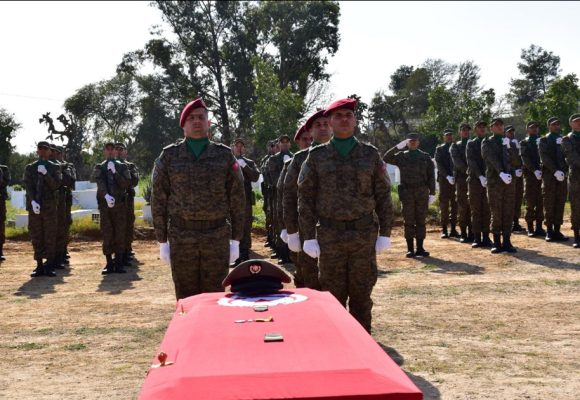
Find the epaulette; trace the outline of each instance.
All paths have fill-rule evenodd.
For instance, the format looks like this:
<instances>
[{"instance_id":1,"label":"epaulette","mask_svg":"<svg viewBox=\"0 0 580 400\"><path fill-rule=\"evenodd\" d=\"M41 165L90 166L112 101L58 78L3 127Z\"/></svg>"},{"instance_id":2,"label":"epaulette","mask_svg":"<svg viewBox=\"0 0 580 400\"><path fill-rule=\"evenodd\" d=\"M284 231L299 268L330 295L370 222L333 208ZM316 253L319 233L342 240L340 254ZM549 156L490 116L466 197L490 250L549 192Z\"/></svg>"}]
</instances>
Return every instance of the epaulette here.
<instances>
[{"instance_id":1,"label":"epaulette","mask_svg":"<svg viewBox=\"0 0 580 400\"><path fill-rule=\"evenodd\" d=\"M291 158L287 160L284 162L283 161L284 165L289 165L293 159L293 157L291 157Z\"/></svg>"},{"instance_id":2,"label":"epaulette","mask_svg":"<svg viewBox=\"0 0 580 400\"><path fill-rule=\"evenodd\" d=\"M313 147L311 147L309 151L312 153L313 152L317 151L326 147L327 143L323 144L319 144Z\"/></svg>"},{"instance_id":3,"label":"epaulette","mask_svg":"<svg viewBox=\"0 0 580 400\"><path fill-rule=\"evenodd\" d=\"M371 143L359 142L361 145L366 146L378 151L378 148L372 144Z\"/></svg>"},{"instance_id":4,"label":"epaulette","mask_svg":"<svg viewBox=\"0 0 580 400\"><path fill-rule=\"evenodd\" d=\"M211 142L218 146L222 148L226 149L226 150L231 152L231 148L228 146L222 143L216 142Z\"/></svg>"},{"instance_id":5,"label":"epaulette","mask_svg":"<svg viewBox=\"0 0 580 400\"><path fill-rule=\"evenodd\" d=\"M167 150L174 147L178 147L181 143L177 142L178 143L173 143L169 145L164 147L163 150Z\"/></svg>"}]
</instances>

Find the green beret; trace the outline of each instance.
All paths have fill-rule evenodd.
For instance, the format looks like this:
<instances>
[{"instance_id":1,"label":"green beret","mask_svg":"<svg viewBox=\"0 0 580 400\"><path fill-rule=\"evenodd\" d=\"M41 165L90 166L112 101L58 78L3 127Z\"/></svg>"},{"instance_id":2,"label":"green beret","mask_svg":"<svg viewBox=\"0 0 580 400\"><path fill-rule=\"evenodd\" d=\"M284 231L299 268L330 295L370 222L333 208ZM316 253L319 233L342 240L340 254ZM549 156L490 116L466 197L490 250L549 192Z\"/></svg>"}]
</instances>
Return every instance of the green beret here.
<instances>
[{"instance_id":1,"label":"green beret","mask_svg":"<svg viewBox=\"0 0 580 400\"><path fill-rule=\"evenodd\" d=\"M504 128L504 132L515 131L515 129L512 125L508 125Z\"/></svg>"},{"instance_id":2,"label":"green beret","mask_svg":"<svg viewBox=\"0 0 580 400\"><path fill-rule=\"evenodd\" d=\"M486 122L482 120L478 120L475 124L475 127L477 127L481 125L487 126L487 123Z\"/></svg>"},{"instance_id":3,"label":"green beret","mask_svg":"<svg viewBox=\"0 0 580 400\"><path fill-rule=\"evenodd\" d=\"M445 135L449 134L452 135L453 133L454 132L450 129L448 128L444 130L443 133Z\"/></svg>"},{"instance_id":4,"label":"green beret","mask_svg":"<svg viewBox=\"0 0 580 400\"><path fill-rule=\"evenodd\" d=\"M548 127L552 124L556 122L560 122L559 118L555 117L552 117L547 120L547 125Z\"/></svg>"},{"instance_id":5,"label":"green beret","mask_svg":"<svg viewBox=\"0 0 580 400\"><path fill-rule=\"evenodd\" d=\"M493 124L499 123L504 124L504 123L503 119L502 119L498 117L497 118L493 118L490 124L490 126L495 125Z\"/></svg>"},{"instance_id":6,"label":"green beret","mask_svg":"<svg viewBox=\"0 0 580 400\"><path fill-rule=\"evenodd\" d=\"M579 119L580 119L580 113L574 113L576 114L572 114L569 118L569 123L571 123L576 120Z\"/></svg>"},{"instance_id":7,"label":"green beret","mask_svg":"<svg viewBox=\"0 0 580 400\"><path fill-rule=\"evenodd\" d=\"M539 126L540 124L536 121L529 121L526 125L526 129L527 129L533 126Z\"/></svg>"},{"instance_id":8,"label":"green beret","mask_svg":"<svg viewBox=\"0 0 580 400\"><path fill-rule=\"evenodd\" d=\"M464 128L471 129L471 126L470 125L466 123L462 123L459 128L459 130L463 130Z\"/></svg>"},{"instance_id":9,"label":"green beret","mask_svg":"<svg viewBox=\"0 0 580 400\"><path fill-rule=\"evenodd\" d=\"M45 148L50 149L50 144L46 141L41 141L37 143L37 148Z\"/></svg>"}]
</instances>

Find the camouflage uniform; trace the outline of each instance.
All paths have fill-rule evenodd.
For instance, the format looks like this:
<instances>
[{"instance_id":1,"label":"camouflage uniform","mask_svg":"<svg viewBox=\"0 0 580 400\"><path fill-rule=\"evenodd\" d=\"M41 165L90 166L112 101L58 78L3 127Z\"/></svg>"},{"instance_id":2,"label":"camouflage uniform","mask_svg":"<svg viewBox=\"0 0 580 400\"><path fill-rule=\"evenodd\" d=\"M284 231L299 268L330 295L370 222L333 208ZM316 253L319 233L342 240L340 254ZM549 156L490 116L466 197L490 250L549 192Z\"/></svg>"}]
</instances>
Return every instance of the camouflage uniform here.
<instances>
[{"instance_id":1,"label":"camouflage uniform","mask_svg":"<svg viewBox=\"0 0 580 400\"><path fill-rule=\"evenodd\" d=\"M298 211L298 179L301 168L309 153L309 149L304 149L295 154L288 168L284 182L283 203L283 215L284 221L288 234L293 234L298 232L302 246L304 241L304 232L300 229ZM304 286L313 289L320 290L320 284L318 278L318 271L317 260L311 257L303 251L295 255L294 263L296 268L295 285L298 287Z\"/></svg>"},{"instance_id":2,"label":"camouflage uniform","mask_svg":"<svg viewBox=\"0 0 580 400\"><path fill-rule=\"evenodd\" d=\"M66 162L66 172L67 177L66 178L67 182L65 186L65 206L66 212L65 235L65 245L64 252L66 256L67 250L68 242L70 238L70 228L72 224L72 217L71 212L73 201L73 197L72 193L75 189L75 186L77 178L76 170L73 163ZM64 180L64 174L63 177Z\"/></svg>"},{"instance_id":3,"label":"camouflage uniform","mask_svg":"<svg viewBox=\"0 0 580 400\"><path fill-rule=\"evenodd\" d=\"M571 222L575 237L574 243L574 247L580 247L580 133L571 132L562 139L562 149L570 169L569 178L569 193L571 208Z\"/></svg>"},{"instance_id":4,"label":"camouflage uniform","mask_svg":"<svg viewBox=\"0 0 580 400\"><path fill-rule=\"evenodd\" d=\"M521 177L517 177L514 172L512 175L512 181L515 185L514 214L513 221L513 225L514 231L522 230L519 224L519 220L521 216L521 208L523 199L524 181L523 174ZM521 146L521 144L516 145L512 141L518 139L511 139L509 152L510 160L511 165L514 171L517 169L523 169L523 164L518 145Z\"/></svg>"},{"instance_id":5,"label":"camouflage uniform","mask_svg":"<svg viewBox=\"0 0 580 400\"><path fill-rule=\"evenodd\" d=\"M0 260L3 260L3 248L5 241L5 234L6 212L6 202L8 199L7 187L11 181L11 176L8 167L4 165L0 165L0 225L1 223L0 232Z\"/></svg>"},{"instance_id":6,"label":"camouflage uniform","mask_svg":"<svg viewBox=\"0 0 580 400\"><path fill-rule=\"evenodd\" d=\"M263 209L265 216L266 221L267 239L266 244L273 246L274 242L274 235L272 223L270 202L271 190L267 181L267 166L270 155L266 155L260 162L260 169L262 174L263 180L261 184L261 188L263 199Z\"/></svg>"},{"instance_id":7,"label":"camouflage uniform","mask_svg":"<svg viewBox=\"0 0 580 400\"><path fill-rule=\"evenodd\" d=\"M450 152L453 163L453 175L455 179L456 198L458 207L458 221L461 231L461 241L468 241L468 235L465 234L468 229L470 237L472 232L471 223L471 213L469 204L468 193L467 176L468 167L466 155L466 151L468 139L466 138L456 142L451 145Z\"/></svg>"},{"instance_id":8,"label":"camouflage uniform","mask_svg":"<svg viewBox=\"0 0 580 400\"><path fill-rule=\"evenodd\" d=\"M549 236L552 231L558 231L563 222L563 218L564 208L567 197L567 184L566 180L560 182L555 178L554 173L559 170L566 174L568 169L561 146L556 143L556 140L559 135L549 134L539 139L539 151L542 164L542 179L543 183L542 188L544 207L545 223L548 229Z\"/></svg>"},{"instance_id":9,"label":"camouflage uniform","mask_svg":"<svg viewBox=\"0 0 580 400\"><path fill-rule=\"evenodd\" d=\"M278 201L277 185L279 178L284 166L284 155L291 157L294 155L290 152L286 153L279 152L269 158L267 165L266 179L271 190L270 193L270 200L273 230L276 247L276 252L283 261L288 261L288 249L286 244L281 240L280 235L283 221L279 220L279 213L277 209Z\"/></svg>"},{"instance_id":10,"label":"camouflage uniform","mask_svg":"<svg viewBox=\"0 0 580 400\"><path fill-rule=\"evenodd\" d=\"M67 163L63 161L54 160L53 163L59 165L61 171L62 177L61 185L58 189L57 223L57 235L56 244L57 266L60 268L64 267L66 251L68 239L70 212L67 208L67 192L70 192L70 188L74 187L75 179L72 175Z\"/></svg>"},{"instance_id":11,"label":"camouflage uniform","mask_svg":"<svg viewBox=\"0 0 580 400\"><path fill-rule=\"evenodd\" d=\"M158 242L163 243L169 241L172 274L177 300L204 292L219 292L224 290L221 283L229 271L229 239L242 240L245 203L242 173L229 147L211 141L197 159L188 149L185 139L164 148L155 162L152 181L152 212L155 231Z\"/></svg>"},{"instance_id":12,"label":"camouflage uniform","mask_svg":"<svg viewBox=\"0 0 580 400\"><path fill-rule=\"evenodd\" d=\"M533 223L536 222L536 231L541 231L542 224L544 217L543 213L542 180L537 178L533 171L542 170L538 146L538 136L534 139L529 137L521 141L521 156L523 165L524 187L526 206L525 220L528 226L528 231L530 235L534 232Z\"/></svg>"},{"instance_id":13,"label":"camouflage uniform","mask_svg":"<svg viewBox=\"0 0 580 400\"><path fill-rule=\"evenodd\" d=\"M345 158L341 157L332 141L312 148L301 169L298 181L298 205L299 223L305 240L317 239L320 247L319 268L319 277L322 290L330 291L345 307L348 301L349 311L367 331L371 331L372 290L378 275L375 246L377 235L390 237L393 215L389 180L384 163L380 159L377 149L369 144L357 143Z\"/></svg>"},{"instance_id":14,"label":"camouflage uniform","mask_svg":"<svg viewBox=\"0 0 580 400\"><path fill-rule=\"evenodd\" d=\"M276 187L276 207L275 205L276 214L275 218L277 222L278 230L280 232L286 228L283 215L284 182L291 159L285 161L284 165L277 182ZM298 259L297 258L297 254L293 254L291 255L286 243L285 243L280 239L282 248L283 248L282 254L279 263L283 263ZM299 281L301 281L303 277L299 277Z\"/></svg>"},{"instance_id":15,"label":"camouflage uniform","mask_svg":"<svg viewBox=\"0 0 580 400\"><path fill-rule=\"evenodd\" d=\"M255 195L252 186L252 182L257 182L260 176L260 172L253 160L242 156L240 157L246 162L246 166L241 168L244 180L245 206L244 221L243 236L240 245L240 262L249 259L249 252L251 248L251 231L253 219L253 211L252 206L255 205Z\"/></svg>"},{"instance_id":16,"label":"camouflage uniform","mask_svg":"<svg viewBox=\"0 0 580 400\"><path fill-rule=\"evenodd\" d=\"M481 150L482 138L475 137L467 142L466 151L466 156L468 167L468 179L467 177L469 201L471 213L472 228L475 235L474 248L482 244L487 245L489 244L490 219L491 217L489 204L487 194L487 188L482 185L479 176L486 176L486 168L482 156Z\"/></svg>"},{"instance_id":17,"label":"camouflage uniform","mask_svg":"<svg viewBox=\"0 0 580 400\"><path fill-rule=\"evenodd\" d=\"M132 245L134 234L135 215L134 200L136 193L134 188L138 185L139 181L139 172L136 165L126 160L120 160L127 165L129 172L130 176L130 180L129 187L127 190L127 219L125 239L125 249L124 253L126 256L126 261L128 261L127 257L132 250Z\"/></svg>"},{"instance_id":18,"label":"camouflage uniform","mask_svg":"<svg viewBox=\"0 0 580 400\"><path fill-rule=\"evenodd\" d=\"M455 187L447 181L447 176L453 176L453 163L450 152L451 143L438 145L435 151L435 161L437 165L437 181L439 184L439 206L441 214L441 224L445 237L447 234L447 226L451 223L451 232L455 231L457 220L457 202L455 196Z\"/></svg>"}]
</instances>

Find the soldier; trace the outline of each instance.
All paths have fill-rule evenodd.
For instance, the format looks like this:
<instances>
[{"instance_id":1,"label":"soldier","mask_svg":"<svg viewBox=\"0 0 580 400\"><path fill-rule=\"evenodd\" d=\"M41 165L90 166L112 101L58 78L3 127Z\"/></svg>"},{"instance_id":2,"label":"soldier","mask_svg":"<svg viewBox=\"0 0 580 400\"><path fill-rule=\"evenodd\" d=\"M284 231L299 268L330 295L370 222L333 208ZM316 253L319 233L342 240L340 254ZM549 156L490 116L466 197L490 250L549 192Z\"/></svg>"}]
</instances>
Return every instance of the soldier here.
<instances>
[{"instance_id":1,"label":"soldier","mask_svg":"<svg viewBox=\"0 0 580 400\"><path fill-rule=\"evenodd\" d=\"M472 243L474 239L471 223L471 215L468 196L467 177L467 172L468 168L466 156L466 149L470 134L471 127L464 122L459 128L460 141L451 144L450 151L453 164L453 176L455 180L456 199L458 207L458 221L460 229L460 243Z\"/></svg>"},{"instance_id":2,"label":"soldier","mask_svg":"<svg viewBox=\"0 0 580 400\"><path fill-rule=\"evenodd\" d=\"M61 183L62 177L59 165L54 164L48 160L51 151L48 142L42 141L37 144L38 160L26 166L23 180L26 190L26 207L29 217L28 226L34 251L34 255L37 265L30 277L36 277L44 275L52 277L56 276L55 270L57 227L57 191ZM43 265L43 256L48 260Z\"/></svg>"},{"instance_id":3,"label":"soldier","mask_svg":"<svg viewBox=\"0 0 580 400\"><path fill-rule=\"evenodd\" d=\"M175 288L176 298L180 299L204 292L219 292L224 290L221 284L228 273L229 267L239 256L239 245L243 235L245 199L241 169L229 147L209 140L208 133L210 124L207 107L202 99L198 98L187 104L181 112L180 125L184 132L185 139L164 148L155 162L152 181L152 210L155 233L160 246L160 259L170 264Z\"/></svg>"},{"instance_id":4,"label":"soldier","mask_svg":"<svg viewBox=\"0 0 580 400\"><path fill-rule=\"evenodd\" d=\"M6 212L6 202L8 199L7 187L11 182L11 177L9 169L6 165L0 165L0 221L1 225L0 230L0 262L5 261L5 257L3 252L3 248L5 241L5 234Z\"/></svg>"},{"instance_id":5,"label":"soldier","mask_svg":"<svg viewBox=\"0 0 580 400\"><path fill-rule=\"evenodd\" d=\"M72 224L72 216L71 212L73 200L72 192L75 190L75 186L77 178L76 170L73 163L67 162L65 159L65 149L63 149L62 154L61 162L65 162L66 175L65 194L66 192L65 201L66 216L65 233L65 246L64 250L65 258L67 261L70 257L68 253L68 243L70 239L70 228ZM64 173L62 178L65 179Z\"/></svg>"},{"instance_id":6,"label":"soldier","mask_svg":"<svg viewBox=\"0 0 580 400\"><path fill-rule=\"evenodd\" d=\"M475 129L476 137L468 141L466 148L466 156L468 167L468 176L467 180L468 186L468 193L471 215L471 221L474 234L474 240L471 248L487 247L491 247L492 243L489 237L490 221L490 211L487 193L487 186L486 169L481 152L481 145L485 136L487 124L480 120L475 123Z\"/></svg>"},{"instance_id":7,"label":"soldier","mask_svg":"<svg viewBox=\"0 0 580 400\"><path fill-rule=\"evenodd\" d=\"M282 242L283 250L282 252L283 256L278 260L278 264L282 265L283 264L292 262L292 260L288 246L288 236L283 217L283 206L284 186L284 182L288 169L288 167L293 157L285 159L282 171L276 184L276 203L275 208L276 212L275 219L278 225L278 229L281 231L280 238Z\"/></svg>"},{"instance_id":8,"label":"soldier","mask_svg":"<svg viewBox=\"0 0 580 400\"><path fill-rule=\"evenodd\" d=\"M564 208L567 196L567 188L566 175L568 168L561 146L562 142L560 123L559 119L555 117L550 117L547 122L549 133L539 140L539 151L542 164L542 177L543 183L542 188L544 207L545 222L547 227L546 241L550 242L555 241L567 241L568 239L560 231L563 220Z\"/></svg>"},{"instance_id":9,"label":"soldier","mask_svg":"<svg viewBox=\"0 0 580 400\"><path fill-rule=\"evenodd\" d=\"M71 170L68 163L63 160L63 148L59 146L53 146L51 149L51 156L50 161L60 166L62 177L61 185L58 190L57 223L56 258L55 268L59 269L63 269L68 262L66 257L67 249L70 214L70 209L67 209L67 193L71 191L71 187L74 188L76 177Z\"/></svg>"},{"instance_id":10,"label":"soldier","mask_svg":"<svg viewBox=\"0 0 580 400\"><path fill-rule=\"evenodd\" d=\"M270 140L267 145L267 149L268 153L264 156L260 162L260 170L262 174L261 190L263 198L263 210L265 215L266 221L267 238L265 244L266 247L274 248L274 235L272 230L271 217L269 207L269 195L270 190L265 179L266 173L266 168L268 160L271 156L275 154L276 142L275 140Z\"/></svg>"},{"instance_id":11,"label":"soldier","mask_svg":"<svg viewBox=\"0 0 580 400\"><path fill-rule=\"evenodd\" d=\"M348 302L349 311L367 331L371 332L372 304L371 294L378 275L376 255L389 248L393 215L389 180L386 169L376 148L368 144L359 143L353 135L356 127L356 118L354 112L356 101L352 99L343 99L332 103L323 114L329 119L335 137L329 142L312 148L301 169L298 181L298 203L300 228L304 236L303 250L311 257L319 259L319 277L322 290L330 291L346 308Z\"/></svg>"},{"instance_id":12,"label":"soldier","mask_svg":"<svg viewBox=\"0 0 580 400\"><path fill-rule=\"evenodd\" d=\"M444 143L438 146L435 151L435 161L437 165L437 180L439 184L439 205L441 216L441 221L442 231L441 238L459 237L456 227L457 217L457 204L455 196L455 179L453 175L453 162L451 156L450 149L453 138L451 129L445 129L443 135ZM448 228L449 221L451 224L451 229L448 233Z\"/></svg>"},{"instance_id":13,"label":"soldier","mask_svg":"<svg viewBox=\"0 0 580 400\"><path fill-rule=\"evenodd\" d=\"M543 220L544 216L543 212L542 183L542 170L538 146L538 141L539 125L536 121L527 122L526 129L528 136L520 143L521 149L521 156L523 165L524 183L524 188L526 207L525 219L527 224L527 233L529 237L540 236L545 236L546 234L542 227ZM534 222L536 222L536 227L534 230Z\"/></svg>"},{"instance_id":14,"label":"soldier","mask_svg":"<svg viewBox=\"0 0 580 400\"><path fill-rule=\"evenodd\" d=\"M296 259L294 263L296 268L295 284L297 287L304 286L313 289L320 290L320 284L318 278L318 272L317 259L311 257L302 250L304 234L299 225L298 208L298 178L301 168L309 153L309 150L318 145L327 143L330 139L332 133L329 123L328 118L324 116L324 110L320 110L312 115L306 122L304 126L305 131L311 134L312 142L310 147L307 147L295 154L289 167L284 183L284 197L283 201L284 205L284 219L288 235L288 248L296 254ZM294 137L295 142L299 143L301 148L311 142L302 136Z\"/></svg>"},{"instance_id":15,"label":"soldier","mask_svg":"<svg viewBox=\"0 0 580 400\"><path fill-rule=\"evenodd\" d=\"M234 266L236 266L242 262L249 259L249 252L251 248L251 232L253 217L253 205L255 205L255 195L252 186L252 182L257 182L260 176L260 172L254 161L244 156L245 152L245 142L240 138L234 139L233 153L236 158L238 163L241 168L244 180L245 206L243 236L240 245L240 257L234 262Z\"/></svg>"},{"instance_id":16,"label":"soldier","mask_svg":"<svg viewBox=\"0 0 580 400\"><path fill-rule=\"evenodd\" d=\"M134 232L135 215L134 200L136 194L134 188L139 184L139 173L136 165L128 161L127 160L128 153L126 147L123 143L115 143L115 152L117 160L127 165L130 176L130 183L126 193L127 215L127 221L125 238L126 244L123 254L123 263L126 267L130 265L134 255L132 247Z\"/></svg>"},{"instance_id":17,"label":"soldier","mask_svg":"<svg viewBox=\"0 0 580 400\"><path fill-rule=\"evenodd\" d=\"M115 159L115 143L109 142L104 145L105 160L94 167L93 178L97 184L97 200L100 216L100 226L103 237L103 250L107 263L101 273L104 275L112 273L126 273L124 266L124 253L126 249L127 209L127 191L130 187L131 177L127 164ZM116 257L113 259L113 252Z\"/></svg>"},{"instance_id":18,"label":"soldier","mask_svg":"<svg viewBox=\"0 0 580 400\"><path fill-rule=\"evenodd\" d=\"M514 175L511 177L515 184L515 193L514 216L512 231L515 232L521 232L525 230L519 223L519 219L521 215L521 209L523 198L523 163L521 157L521 146L515 135L515 129L511 124L505 127L504 133L507 138L510 139L511 143L509 151L511 165L514 170Z\"/></svg>"},{"instance_id":19,"label":"soldier","mask_svg":"<svg viewBox=\"0 0 580 400\"><path fill-rule=\"evenodd\" d=\"M572 229L574 233L574 248L580 248L580 114L576 113L569 117L569 123L572 129L570 133L562 139L562 148L567 162L570 168L569 179L569 184L571 211L571 219Z\"/></svg>"},{"instance_id":20,"label":"soldier","mask_svg":"<svg viewBox=\"0 0 580 400\"><path fill-rule=\"evenodd\" d=\"M435 186L434 165L430 155L418 149L419 145L419 135L415 133L409 133L407 138L385 153L383 160L387 163L397 166L400 171L400 183L398 187L399 198L401 202L404 222L404 232L408 250L406 257L426 257L430 254L424 248L424 240L426 236L426 220L428 208L435 200ZM414 238L418 246L416 252L414 246ZM407 146L409 150L403 151Z\"/></svg>"}]
</instances>

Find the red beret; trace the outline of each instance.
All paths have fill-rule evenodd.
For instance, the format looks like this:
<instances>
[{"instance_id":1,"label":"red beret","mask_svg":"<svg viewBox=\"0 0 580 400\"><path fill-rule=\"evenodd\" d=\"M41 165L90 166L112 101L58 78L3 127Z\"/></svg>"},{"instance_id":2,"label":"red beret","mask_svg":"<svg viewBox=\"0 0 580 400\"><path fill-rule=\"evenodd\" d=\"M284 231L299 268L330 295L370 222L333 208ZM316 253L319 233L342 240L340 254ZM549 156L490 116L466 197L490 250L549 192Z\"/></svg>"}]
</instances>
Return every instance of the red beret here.
<instances>
[{"instance_id":1,"label":"red beret","mask_svg":"<svg viewBox=\"0 0 580 400\"><path fill-rule=\"evenodd\" d=\"M324 116L325 110L319 110L311 116L308 119L305 123L304 125L306 130L310 130L312 127L312 126L316 119L317 119Z\"/></svg>"},{"instance_id":2,"label":"red beret","mask_svg":"<svg viewBox=\"0 0 580 400\"><path fill-rule=\"evenodd\" d=\"M294 142L298 142L300 140L300 136L306 131L306 124L303 124L297 131L295 134L294 138Z\"/></svg>"},{"instance_id":3,"label":"red beret","mask_svg":"<svg viewBox=\"0 0 580 400\"><path fill-rule=\"evenodd\" d=\"M337 109L344 108L349 109L354 111L357 103L355 99L346 98L346 99L337 100L327 107L324 111L323 116L329 116L331 112Z\"/></svg>"},{"instance_id":4,"label":"red beret","mask_svg":"<svg viewBox=\"0 0 580 400\"><path fill-rule=\"evenodd\" d=\"M203 108L207 110L207 106L205 104L202 98L198 98L188 103L184 108L181 113L180 120L180 127L183 128L186 119L189 114L193 109L198 108Z\"/></svg>"}]
</instances>

